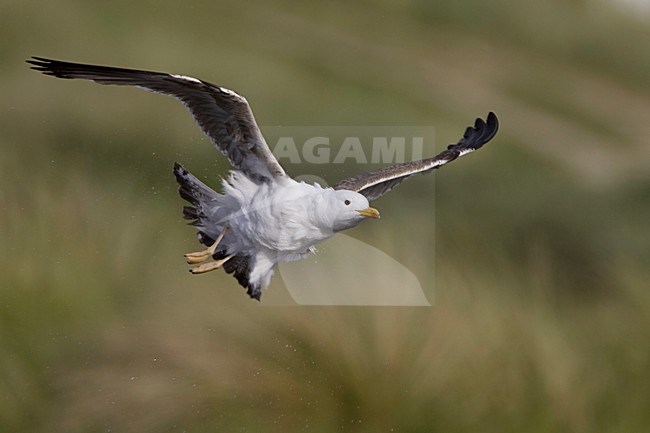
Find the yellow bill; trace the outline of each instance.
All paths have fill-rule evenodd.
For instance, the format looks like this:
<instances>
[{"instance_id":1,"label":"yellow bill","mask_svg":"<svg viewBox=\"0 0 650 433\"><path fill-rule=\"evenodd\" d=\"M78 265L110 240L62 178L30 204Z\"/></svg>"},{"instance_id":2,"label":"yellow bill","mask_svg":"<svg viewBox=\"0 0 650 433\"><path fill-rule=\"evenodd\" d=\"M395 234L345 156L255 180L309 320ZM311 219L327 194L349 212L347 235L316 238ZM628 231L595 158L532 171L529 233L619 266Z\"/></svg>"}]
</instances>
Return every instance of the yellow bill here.
<instances>
[{"instance_id":1,"label":"yellow bill","mask_svg":"<svg viewBox=\"0 0 650 433\"><path fill-rule=\"evenodd\" d=\"M367 208L362 210L356 211L360 214L365 217L371 218L373 219L377 219L381 216L378 210L374 208L370 207Z\"/></svg>"}]
</instances>

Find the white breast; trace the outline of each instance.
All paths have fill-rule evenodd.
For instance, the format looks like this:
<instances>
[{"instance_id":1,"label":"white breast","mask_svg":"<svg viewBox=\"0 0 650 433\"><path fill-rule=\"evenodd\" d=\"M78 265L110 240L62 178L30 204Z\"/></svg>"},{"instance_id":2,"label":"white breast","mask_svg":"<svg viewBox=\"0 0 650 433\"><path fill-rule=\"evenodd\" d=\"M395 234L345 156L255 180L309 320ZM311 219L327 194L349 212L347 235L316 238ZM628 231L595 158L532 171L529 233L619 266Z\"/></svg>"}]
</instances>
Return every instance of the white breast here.
<instances>
[{"instance_id":1,"label":"white breast","mask_svg":"<svg viewBox=\"0 0 650 433\"><path fill-rule=\"evenodd\" d=\"M323 191L320 187L296 182L290 179L284 179L276 183L256 185L252 190L249 185L239 185L235 178L235 184L230 183L237 191L232 193L240 198L240 209L230 215L229 224L233 236L237 241L236 249L254 252L265 249L275 252L281 257L285 256L289 259L301 254L317 243L334 234L319 228L314 220L314 202Z\"/></svg>"}]
</instances>

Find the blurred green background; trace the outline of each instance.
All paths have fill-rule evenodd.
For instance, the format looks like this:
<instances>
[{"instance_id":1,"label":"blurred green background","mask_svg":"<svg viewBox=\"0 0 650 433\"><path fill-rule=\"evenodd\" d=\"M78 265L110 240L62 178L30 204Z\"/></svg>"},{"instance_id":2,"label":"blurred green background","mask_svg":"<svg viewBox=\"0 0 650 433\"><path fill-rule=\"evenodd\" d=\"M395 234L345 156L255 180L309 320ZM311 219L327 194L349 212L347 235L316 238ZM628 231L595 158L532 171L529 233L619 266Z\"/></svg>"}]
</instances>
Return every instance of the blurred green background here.
<instances>
[{"instance_id":1,"label":"blurred green background","mask_svg":"<svg viewBox=\"0 0 650 433\"><path fill-rule=\"evenodd\" d=\"M357 432L638 432L650 429L650 15L620 7L614 0L484 1L189 1L1 1L0 6L0 368L0 432L232 432L338 431ZM433 177L418 177L375 203L384 216L379 224L365 224L349 233L413 267L433 308L271 307L249 300L233 278L220 272L192 278L180 254L197 248L194 231L183 224L171 166L176 159L215 186L228 167L176 101L136 90L50 79L30 70L24 62L30 55L187 74L230 87L247 96L261 125L434 125L439 145L455 141L475 117L495 110L503 125L498 137L483 150L436 173L435 226L430 207L421 205L423 192L430 193ZM277 275L265 299L288 296ZM325 173L334 180L356 171L338 166ZM435 267L430 254L435 237Z\"/></svg>"}]
</instances>

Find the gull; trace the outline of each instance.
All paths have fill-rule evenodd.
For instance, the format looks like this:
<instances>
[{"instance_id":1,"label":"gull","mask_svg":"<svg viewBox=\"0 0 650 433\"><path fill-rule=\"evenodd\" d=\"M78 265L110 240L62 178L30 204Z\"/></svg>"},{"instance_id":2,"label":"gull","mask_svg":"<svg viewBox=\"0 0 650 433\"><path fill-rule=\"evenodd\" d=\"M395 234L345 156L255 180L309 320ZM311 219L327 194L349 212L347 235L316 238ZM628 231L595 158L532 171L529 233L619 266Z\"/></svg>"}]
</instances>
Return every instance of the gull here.
<instances>
[{"instance_id":1,"label":"gull","mask_svg":"<svg viewBox=\"0 0 650 433\"><path fill-rule=\"evenodd\" d=\"M273 155L257 125L247 99L231 90L190 76L67 62L33 56L28 62L33 69L58 78L91 80L98 84L135 86L149 91L174 97L184 104L196 122L218 150L227 157L233 169L222 182L222 191L218 192L207 186L178 163L174 163L173 172L179 185L180 196L190 204L183 209L184 217L197 228L199 242L208 248L201 251L184 254L193 274L201 274L221 268L234 276L251 298L261 301L262 289L268 287L277 263L298 260L316 251L315 245L344 230L351 229L367 219L379 219L379 212L368 204L413 175L427 173L480 148L494 137L498 128L497 116L490 111L485 121L477 117L473 127L468 127L461 139L436 156L416 161L396 164L350 177L329 188L297 181L288 175Z\"/></svg>"}]
</instances>

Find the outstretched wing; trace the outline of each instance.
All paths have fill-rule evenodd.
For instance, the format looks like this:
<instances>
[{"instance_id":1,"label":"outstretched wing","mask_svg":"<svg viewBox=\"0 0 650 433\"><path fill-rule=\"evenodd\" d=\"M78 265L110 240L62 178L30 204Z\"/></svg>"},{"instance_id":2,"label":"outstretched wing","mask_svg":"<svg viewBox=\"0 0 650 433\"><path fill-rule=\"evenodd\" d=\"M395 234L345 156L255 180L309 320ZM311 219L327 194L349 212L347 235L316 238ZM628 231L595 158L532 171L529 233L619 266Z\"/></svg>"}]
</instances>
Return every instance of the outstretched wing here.
<instances>
[{"instance_id":1,"label":"outstretched wing","mask_svg":"<svg viewBox=\"0 0 650 433\"><path fill-rule=\"evenodd\" d=\"M477 118L473 127L468 127L463 137L457 144L449 145L447 149L434 157L411 162L401 163L364 173L345 179L333 187L338 190L351 190L362 194L370 201L382 196L404 180L416 174L425 174L446 164L460 157L477 150L494 137L498 129L498 120L495 114L490 112L487 117L487 121Z\"/></svg>"},{"instance_id":2,"label":"outstretched wing","mask_svg":"<svg viewBox=\"0 0 650 433\"><path fill-rule=\"evenodd\" d=\"M227 156L233 167L243 172L250 178L258 182L263 182L276 177L287 176L269 149L257 125L247 100L233 91L195 78L179 75L83 64L73 63L37 57L33 57L28 63L33 64L32 68L45 74L67 79L88 79L100 84L125 85L136 86L154 92L172 96L179 100L187 107L202 130L222 153Z\"/></svg>"}]
</instances>

